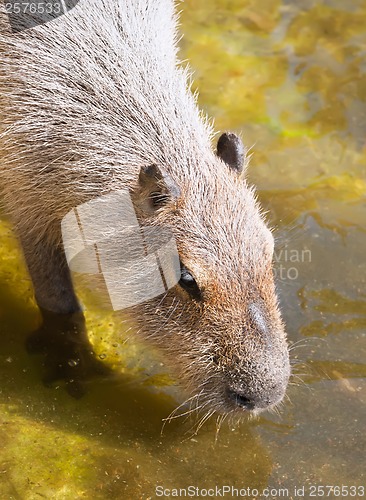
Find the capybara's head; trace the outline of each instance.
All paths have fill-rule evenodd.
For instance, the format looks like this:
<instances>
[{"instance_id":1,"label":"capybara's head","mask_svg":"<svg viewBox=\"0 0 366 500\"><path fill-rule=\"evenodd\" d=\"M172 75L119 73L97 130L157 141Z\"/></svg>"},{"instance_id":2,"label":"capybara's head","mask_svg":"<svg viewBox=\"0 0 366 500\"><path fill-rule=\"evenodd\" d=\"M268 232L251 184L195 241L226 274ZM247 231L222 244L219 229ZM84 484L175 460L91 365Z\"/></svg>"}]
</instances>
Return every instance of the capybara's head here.
<instances>
[{"instance_id":1,"label":"capybara's head","mask_svg":"<svg viewBox=\"0 0 366 500\"><path fill-rule=\"evenodd\" d=\"M175 237L180 258L181 276L179 283L166 294L138 307L137 315L141 331L165 352L179 379L186 384L196 407L207 412L214 410L220 413L251 411L256 412L273 406L281 401L285 393L290 374L289 354L284 327L278 307L272 268L274 240L262 217L252 188L248 187L244 174L246 160L244 148L239 138L233 134L223 134L219 140L216 153L203 160L201 165L190 165L187 158L187 166L179 177L173 179L162 168L155 166L141 169L139 180L142 198L150 200L150 217L153 224L169 226Z\"/></svg>"}]
</instances>

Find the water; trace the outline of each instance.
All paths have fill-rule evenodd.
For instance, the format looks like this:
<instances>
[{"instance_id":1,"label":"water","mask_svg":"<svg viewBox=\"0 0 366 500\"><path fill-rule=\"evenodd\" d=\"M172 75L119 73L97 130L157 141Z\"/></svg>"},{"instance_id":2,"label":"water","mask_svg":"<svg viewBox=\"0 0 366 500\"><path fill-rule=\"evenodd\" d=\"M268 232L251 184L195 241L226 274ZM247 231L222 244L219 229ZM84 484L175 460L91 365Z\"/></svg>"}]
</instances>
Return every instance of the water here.
<instances>
[{"instance_id":1,"label":"water","mask_svg":"<svg viewBox=\"0 0 366 500\"><path fill-rule=\"evenodd\" d=\"M0 499L155 498L162 488L208 488L234 486L253 499L264 489L268 498L316 498L322 494L321 486L339 486L347 489L324 489L324 496L362 498L362 489L351 489L365 483L366 364L365 331L366 322L365 265L366 187L366 6L364 0L284 1L214 0L197 2L186 0L182 5L183 55L196 71L194 87L200 90L200 105L216 120L216 129L240 131L253 153L248 177L256 186L277 238L275 263L282 308L291 344L295 375L280 415L264 414L258 419L238 425L225 422L217 435L215 420L206 423L195 436L192 420L177 419L163 426L164 420L174 409L178 392L158 355L135 343L129 332L123 332L119 320L92 307L87 314L90 335L99 357L114 369L113 375L89 382L87 394L80 400L71 399L61 385L48 388L40 384L40 360L25 353L24 340L39 322L30 284L16 243L5 220L0 225L0 381Z\"/></svg>"}]
</instances>

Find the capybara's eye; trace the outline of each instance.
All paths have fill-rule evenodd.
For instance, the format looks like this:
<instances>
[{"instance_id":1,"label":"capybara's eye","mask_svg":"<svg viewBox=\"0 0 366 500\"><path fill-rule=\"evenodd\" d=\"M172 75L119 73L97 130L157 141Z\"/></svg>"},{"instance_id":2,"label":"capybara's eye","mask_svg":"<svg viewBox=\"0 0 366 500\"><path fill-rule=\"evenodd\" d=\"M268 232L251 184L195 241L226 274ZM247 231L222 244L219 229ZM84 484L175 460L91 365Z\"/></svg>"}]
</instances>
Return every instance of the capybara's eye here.
<instances>
[{"instance_id":1,"label":"capybara's eye","mask_svg":"<svg viewBox=\"0 0 366 500\"><path fill-rule=\"evenodd\" d=\"M201 293L196 281L195 280L192 274L185 266L181 264L181 277L179 281L179 285L186 291L190 294L193 299L200 300L201 298Z\"/></svg>"}]
</instances>

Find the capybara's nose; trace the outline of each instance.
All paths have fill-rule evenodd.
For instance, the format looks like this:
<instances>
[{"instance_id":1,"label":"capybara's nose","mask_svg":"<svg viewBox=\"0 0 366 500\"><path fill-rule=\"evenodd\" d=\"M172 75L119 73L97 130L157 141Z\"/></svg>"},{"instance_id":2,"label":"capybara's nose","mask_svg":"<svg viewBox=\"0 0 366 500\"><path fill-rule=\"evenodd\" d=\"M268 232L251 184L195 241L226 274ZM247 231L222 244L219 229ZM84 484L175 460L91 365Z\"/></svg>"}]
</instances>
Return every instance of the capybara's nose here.
<instances>
[{"instance_id":1,"label":"capybara's nose","mask_svg":"<svg viewBox=\"0 0 366 500\"><path fill-rule=\"evenodd\" d=\"M232 389L227 389L227 395L232 407L233 403L237 409L241 408L246 411L259 410L263 410L272 406L278 403L282 400L285 393L286 386L281 386L273 387L265 391L260 391L253 393Z\"/></svg>"},{"instance_id":2,"label":"capybara's nose","mask_svg":"<svg viewBox=\"0 0 366 500\"><path fill-rule=\"evenodd\" d=\"M230 390L228 392L228 396L231 401L238 407L240 407L246 410L251 410L255 409L255 403L254 399L246 396L237 392Z\"/></svg>"}]
</instances>

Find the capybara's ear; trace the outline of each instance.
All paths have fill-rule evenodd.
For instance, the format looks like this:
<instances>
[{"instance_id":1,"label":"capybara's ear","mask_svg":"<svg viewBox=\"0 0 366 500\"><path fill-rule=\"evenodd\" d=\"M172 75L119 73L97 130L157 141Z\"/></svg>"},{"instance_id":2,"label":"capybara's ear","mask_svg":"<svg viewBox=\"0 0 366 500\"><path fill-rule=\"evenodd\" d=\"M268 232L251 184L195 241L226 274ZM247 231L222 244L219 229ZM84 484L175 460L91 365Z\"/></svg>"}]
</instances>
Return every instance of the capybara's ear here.
<instances>
[{"instance_id":1,"label":"capybara's ear","mask_svg":"<svg viewBox=\"0 0 366 500\"><path fill-rule=\"evenodd\" d=\"M220 137L217 144L217 153L218 157L222 159L231 169L235 171L239 174L241 174L244 168L245 161L246 155L246 151L242 142L240 138L236 134L232 133L223 133Z\"/></svg>"},{"instance_id":2,"label":"capybara's ear","mask_svg":"<svg viewBox=\"0 0 366 500\"><path fill-rule=\"evenodd\" d=\"M138 180L139 185L137 194L138 196L137 204L146 211L151 212L169 203L175 203L180 196L181 193L179 188L170 176L161 168L154 164L152 165L141 167Z\"/></svg>"}]
</instances>

